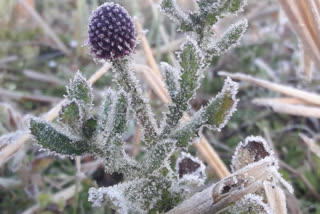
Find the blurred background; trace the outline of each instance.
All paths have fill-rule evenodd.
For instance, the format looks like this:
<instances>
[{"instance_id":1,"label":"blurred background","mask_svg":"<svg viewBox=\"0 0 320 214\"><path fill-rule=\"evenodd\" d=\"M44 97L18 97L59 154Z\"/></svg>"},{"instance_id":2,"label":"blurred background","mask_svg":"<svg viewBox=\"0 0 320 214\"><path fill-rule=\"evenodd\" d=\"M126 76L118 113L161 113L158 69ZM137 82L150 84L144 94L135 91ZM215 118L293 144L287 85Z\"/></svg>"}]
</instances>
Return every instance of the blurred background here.
<instances>
[{"instance_id":1,"label":"blurred background","mask_svg":"<svg viewBox=\"0 0 320 214\"><path fill-rule=\"evenodd\" d=\"M7 157L0 161L0 214L31 213L47 214L62 213L74 214L97 213L114 213L106 206L100 209L92 208L88 198L88 188L95 186L108 186L118 183L122 178L120 174L107 175L100 164L91 157L83 157L79 166L72 159L58 157L40 149L29 139L18 149L8 155L10 149L25 133L27 115L41 116L62 100L69 80L79 70L88 78L101 68L102 64L94 62L85 45L87 37L87 27L91 11L106 1L97 0L0 0L0 157ZM235 80L240 80L239 105L231 120L221 132L205 131L205 135L226 165L229 166L235 146L248 135L261 135L272 145L280 161L281 171L285 179L293 185L295 190L294 195L287 194L289 213L320 213L320 150L317 143L320 139L320 98L320 73L314 61L320 49L320 18L316 12L303 7L304 0L296 0L298 9L303 10L288 18L284 0L267 0L263 1L249 0L245 10L236 17L227 17L219 22L213 29L218 37L231 23L243 16L249 20L249 28L238 46L212 62L212 65L205 74L202 85L192 103L193 109L198 109L221 90L224 78L218 73L224 71L233 74ZM143 78L143 72L154 67L150 59L150 52L158 63L164 60L174 65L176 56L174 53L185 39L184 35L178 32L175 24L159 11L159 0L113 0L126 8L130 14L136 17L137 23L143 26L143 30L138 30L140 40L134 58L137 74L146 95L150 98L153 109L161 115L165 108L153 90L150 81ZM104 89L115 86L112 80L112 72L108 71L94 84L95 104L99 104ZM138 130L133 121L126 136L127 142L132 145L129 152L135 153L136 137ZM190 0L179 0L178 3L186 10L196 10L196 4ZM214 170L208 167L208 185L219 180ZM296 34L297 29L291 25L306 21L304 27ZM315 0L314 6L320 5L319 1ZM297 98L298 93L303 92L302 96ZM303 100L310 95L310 99Z\"/></svg>"}]
</instances>

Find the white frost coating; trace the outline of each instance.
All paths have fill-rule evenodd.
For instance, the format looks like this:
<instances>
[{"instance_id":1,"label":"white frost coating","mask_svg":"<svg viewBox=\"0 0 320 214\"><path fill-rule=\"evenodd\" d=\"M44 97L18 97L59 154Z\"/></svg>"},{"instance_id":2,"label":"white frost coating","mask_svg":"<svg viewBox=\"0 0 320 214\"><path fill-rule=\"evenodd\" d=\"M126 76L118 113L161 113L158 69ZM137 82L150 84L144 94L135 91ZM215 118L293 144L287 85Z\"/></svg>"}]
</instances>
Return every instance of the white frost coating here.
<instances>
[{"instance_id":1,"label":"white frost coating","mask_svg":"<svg viewBox=\"0 0 320 214\"><path fill-rule=\"evenodd\" d=\"M217 127L210 125L206 125L203 127L206 127L212 130L218 131L220 132L222 128L224 128L227 123L230 119L233 114L237 109L236 108L239 101L240 100L236 98L237 92L238 94L239 85L238 83L233 81L230 77L227 77L224 83L223 89L218 93L216 97L209 101L209 103L213 102L214 100L224 96L226 93L230 93L230 96L234 103L230 109L227 112L224 117L224 121L217 126ZM202 132L203 126L199 133L201 134Z\"/></svg>"},{"instance_id":2,"label":"white frost coating","mask_svg":"<svg viewBox=\"0 0 320 214\"><path fill-rule=\"evenodd\" d=\"M273 151L265 140L260 136L248 136L250 137L246 137L245 142L240 142L237 146L235 150L233 157L232 155L232 159L231 164L232 162L231 168L233 172L237 169L239 164L238 162L240 161L239 158L244 158L242 153L241 155L241 153L250 142L257 142L263 145L264 150L270 155L268 156L274 156L274 152ZM249 160L245 160L248 161L248 165L250 162Z\"/></svg>"},{"instance_id":3,"label":"white frost coating","mask_svg":"<svg viewBox=\"0 0 320 214\"><path fill-rule=\"evenodd\" d=\"M78 70L75 75L71 80L70 78L69 84L66 88L67 94L73 93L72 92L72 87L76 86L78 84L82 85L85 84L88 89L88 91L90 95L89 105L87 111L89 112L92 106L91 107L93 100L93 96L91 84L90 85L84 76L83 76L79 70Z\"/></svg>"},{"instance_id":4,"label":"white frost coating","mask_svg":"<svg viewBox=\"0 0 320 214\"><path fill-rule=\"evenodd\" d=\"M199 68L203 67L204 56L202 51L197 44L197 41L192 38L193 37L187 36L186 40L187 41L181 44L180 49L181 51L176 52L177 56L177 62L180 64L182 60L181 58L181 54L185 48L186 46L191 45L194 50L197 57L198 66L200 64ZM180 66L180 70L184 70L181 68ZM199 69L198 74L200 71L200 69Z\"/></svg>"},{"instance_id":5,"label":"white frost coating","mask_svg":"<svg viewBox=\"0 0 320 214\"><path fill-rule=\"evenodd\" d=\"M179 172L179 163L180 163L186 158L190 159L194 162L200 165L196 170L190 174L186 174L182 176L183 177L179 179L179 183L184 184L190 185L195 185L199 186L203 185L206 179L206 174L205 170L206 168L202 161L199 158L195 157L188 153L184 152L182 152L178 159L177 159L175 167L176 172Z\"/></svg>"},{"instance_id":6,"label":"white frost coating","mask_svg":"<svg viewBox=\"0 0 320 214\"><path fill-rule=\"evenodd\" d=\"M250 212L250 210L255 213L256 212L258 211L259 214L273 214L273 213L269 206L263 202L263 198L261 196L254 194L247 194L245 196L227 211L233 214L239 214L245 212Z\"/></svg>"},{"instance_id":7,"label":"white frost coating","mask_svg":"<svg viewBox=\"0 0 320 214\"><path fill-rule=\"evenodd\" d=\"M27 132L19 130L21 131L19 131L11 132L7 134L5 134L1 136L0 137L0 146L9 145L9 144L13 144L15 143L17 138L25 134ZM1 155L1 151L0 153Z\"/></svg>"},{"instance_id":8,"label":"white frost coating","mask_svg":"<svg viewBox=\"0 0 320 214\"><path fill-rule=\"evenodd\" d=\"M245 18L236 23L231 25L223 34L218 40L215 36L215 38L212 38L216 40L215 42L210 42L213 44L208 44L208 49L207 47L208 52L213 53L213 54L218 56L225 53L230 49L239 44L240 40L242 37L248 26L248 22Z\"/></svg>"},{"instance_id":9,"label":"white frost coating","mask_svg":"<svg viewBox=\"0 0 320 214\"><path fill-rule=\"evenodd\" d=\"M181 74L180 70L176 69L167 63L163 62L160 63L161 70L163 73L164 78L165 76L165 84L170 94L171 100L172 102L172 98L180 91L180 85L179 80L181 80Z\"/></svg>"},{"instance_id":10,"label":"white frost coating","mask_svg":"<svg viewBox=\"0 0 320 214\"><path fill-rule=\"evenodd\" d=\"M168 8L164 8L160 7L160 10L168 16L171 20L179 22L181 25L181 22L183 22L191 24L190 20L188 19L188 15L181 10L178 5L176 1L177 0L169 0L172 2L172 6L174 7ZM160 6L163 2L168 0L162 0L160 4Z\"/></svg>"}]
</instances>

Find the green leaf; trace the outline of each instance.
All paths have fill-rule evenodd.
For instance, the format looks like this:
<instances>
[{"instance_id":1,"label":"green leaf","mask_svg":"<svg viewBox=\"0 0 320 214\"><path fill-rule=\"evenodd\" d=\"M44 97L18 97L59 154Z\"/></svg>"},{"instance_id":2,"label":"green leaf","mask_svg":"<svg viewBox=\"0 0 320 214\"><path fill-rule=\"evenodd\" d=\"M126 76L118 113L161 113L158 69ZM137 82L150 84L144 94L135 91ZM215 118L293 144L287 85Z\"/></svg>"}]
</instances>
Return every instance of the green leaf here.
<instances>
[{"instance_id":1,"label":"green leaf","mask_svg":"<svg viewBox=\"0 0 320 214\"><path fill-rule=\"evenodd\" d=\"M99 115L99 120L98 122L99 130L103 130L105 127L107 123L108 119L109 112L111 111L113 102L116 97L116 93L114 90L110 89L108 89L105 94L104 96L104 100L103 101L100 110L101 108Z\"/></svg>"},{"instance_id":2,"label":"green leaf","mask_svg":"<svg viewBox=\"0 0 320 214\"><path fill-rule=\"evenodd\" d=\"M181 76L180 71L176 69L170 65L164 62L162 62L161 65L161 70L163 74L164 78L171 100L174 100L177 94L180 89L180 85L179 80Z\"/></svg>"},{"instance_id":3,"label":"green leaf","mask_svg":"<svg viewBox=\"0 0 320 214\"><path fill-rule=\"evenodd\" d=\"M93 96L92 92L91 87L84 77L82 76L80 72L77 72L75 76L70 82L69 86L67 87L68 99L70 100L75 99L79 101L81 101L86 104L92 104Z\"/></svg>"},{"instance_id":4,"label":"green leaf","mask_svg":"<svg viewBox=\"0 0 320 214\"><path fill-rule=\"evenodd\" d=\"M224 126L231 116L234 111L235 111L235 107L238 101L235 96L237 92L238 86L237 84L229 79L226 79L224 87L221 93L216 96L216 98L211 100L208 105L200 110L186 123L182 127L175 131L171 133L170 137L177 140L179 146L187 146L194 137L198 136L200 131L203 126L205 126L212 129L219 130L224 127Z\"/></svg>"},{"instance_id":5,"label":"green leaf","mask_svg":"<svg viewBox=\"0 0 320 214\"><path fill-rule=\"evenodd\" d=\"M34 135L39 144L45 148L53 151L60 154L65 155L81 155L89 151L89 147L87 143L73 136L69 133L60 130L49 123L43 120L35 119L31 119L30 126L31 134Z\"/></svg>"},{"instance_id":6,"label":"green leaf","mask_svg":"<svg viewBox=\"0 0 320 214\"><path fill-rule=\"evenodd\" d=\"M97 124L97 120L93 118L91 118L85 122L83 126L83 132L85 136L89 139L93 136L96 130L98 125Z\"/></svg>"},{"instance_id":7,"label":"green leaf","mask_svg":"<svg viewBox=\"0 0 320 214\"><path fill-rule=\"evenodd\" d=\"M198 0L197 2L199 6L200 10L200 16L207 20L206 21L208 25L212 25L216 23L219 17L222 17L231 14L237 14L237 12L241 11L243 8L246 2L245 0L219 0L221 1L213 0Z\"/></svg>"},{"instance_id":8,"label":"green leaf","mask_svg":"<svg viewBox=\"0 0 320 214\"><path fill-rule=\"evenodd\" d=\"M222 36L214 45L209 47L207 51L211 56L218 56L226 52L231 48L238 44L248 26L248 23L246 19L244 19L230 26Z\"/></svg>"},{"instance_id":9,"label":"green leaf","mask_svg":"<svg viewBox=\"0 0 320 214\"><path fill-rule=\"evenodd\" d=\"M175 150L175 141L171 140L165 140L167 141L160 142L156 144L156 145L152 147L151 151L148 152L144 158L144 159L142 164L147 171L147 172L151 172L161 166L163 166L164 162L167 162Z\"/></svg>"},{"instance_id":10,"label":"green leaf","mask_svg":"<svg viewBox=\"0 0 320 214\"><path fill-rule=\"evenodd\" d=\"M188 109L189 105L188 103L190 99L194 96L196 90L200 84L201 73L201 69L203 57L200 51L194 40L189 39L182 47L182 52L178 56L180 60L180 66L182 70L182 74L178 81L180 88L174 97L171 97L173 104L169 106L169 111L166 115L166 126L164 129L163 133L167 133L171 129L177 125L179 121L182 117L184 112Z\"/></svg>"},{"instance_id":11,"label":"green leaf","mask_svg":"<svg viewBox=\"0 0 320 214\"><path fill-rule=\"evenodd\" d=\"M83 114L81 106L80 106L76 100L73 100L66 103L66 104L62 106L61 111L60 109L58 120L62 123L66 125L72 130L76 132L79 132L82 126L83 120Z\"/></svg>"}]
</instances>

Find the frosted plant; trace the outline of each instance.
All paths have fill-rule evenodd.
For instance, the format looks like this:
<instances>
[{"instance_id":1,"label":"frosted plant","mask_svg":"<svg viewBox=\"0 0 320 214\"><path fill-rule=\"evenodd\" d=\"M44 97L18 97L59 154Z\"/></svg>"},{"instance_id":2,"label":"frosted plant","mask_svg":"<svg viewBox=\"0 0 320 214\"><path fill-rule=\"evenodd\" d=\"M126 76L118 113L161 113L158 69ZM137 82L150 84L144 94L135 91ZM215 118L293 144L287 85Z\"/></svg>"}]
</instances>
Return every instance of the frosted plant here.
<instances>
[{"instance_id":1,"label":"frosted plant","mask_svg":"<svg viewBox=\"0 0 320 214\"><path fill-rule=\"evenodd\" d=\"M183 115L189 111L190 107L189 101L194 97L199 86L205 70L209 65L211 59L225 52L230 48L237 44L247 26L246 20L240 21L229 28L221 37L217 38L210 29L221 18L229 14L234 14L241 10L244 4L243 0L198 0L199 11L186 13L181 11L174 0L162 0L161 5L162 10L178 23L179 29L189 34L185 42L181 47L181 51L177 53L179 68L174 68L165 62L161 62L161 68L170 98L172 102L165 113L163 121L157 122L148 102L144 97L142 90L131 67L131 57L136 41L136 34L132 19L123 7L113 3L106 3L97 8L93 13L90 20L88 45L90 54L99 60L107 60L112 64L114 73L114 80L117 84L117 89L108 89L104 95L104 99L98 111L93 110L93 96L91 88L86 79L78 72L67 87L67 101L60 111L57 125L37 118L32 118L30 122L30 129L33 136L42 147L58 154L72 157L87 154L91 155L102 161L106 172L111 173L117 172L124 174L124 181L111 187L91 188L89 192L89 199L95 206L99 206L103 203L108 203L120 213L129 213L138 214L164 212L170 210L183 200L193 187L201 185L205 182L206 177L204 164L198 159L187 153L189 147L194 140L200 136L204 127L218 131L223 128L235 110L238 101L236 97L238 85L230 79L226 79L222 91L198 111L193 114L188 122L182 122ZM143 157L137 161L126 152L123 136L127 127L127 122L134 118L140 125L143 131L141 141L144 147ZM252 203L261 200L258 196L238 203ZM234 169L238 170L242 165L234 164ZM235 158L234 162L243 163Z\"/></svg>"},{"instance_id":2,"label":"frosted plant","mask_svg":"<svg viewBox=\"0 0 320 214\"><path fill-rule=\"evenodd\" d=\"M282 177L278 171L279 167L278 162L269 146L263 138L250 136L246 138L244 143L240 142L237 147L232 160L232 174L207 188L201 192L197 193L167 213L168 214L192 214L196 213L235 214L242 214L246 213L259 214L287 214L285 195L283 189L287 189L290 193L294 193L292 187Z\"/></svg>"}]
</instances>

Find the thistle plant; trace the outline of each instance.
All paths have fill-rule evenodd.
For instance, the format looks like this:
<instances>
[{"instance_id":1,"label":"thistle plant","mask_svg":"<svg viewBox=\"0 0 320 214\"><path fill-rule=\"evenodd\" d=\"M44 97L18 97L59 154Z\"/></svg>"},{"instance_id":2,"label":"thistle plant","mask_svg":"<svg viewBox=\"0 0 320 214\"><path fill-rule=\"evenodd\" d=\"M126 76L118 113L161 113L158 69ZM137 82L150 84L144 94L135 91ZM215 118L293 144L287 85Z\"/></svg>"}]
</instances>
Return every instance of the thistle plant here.
<instances>
[{"instance_id":1,"label":"thistle plant","mask_svg":"<svg viewBox=\"0 0 320 214\"><path fill-rule=\"evenodd\" d=\"M131 67L132 57L136 43L136 34L133 21L126 10L116 3L106 3L102 5L93 12L90 20L88 45L90 54L97 60L109 61L112 65L117 89L107 89L98 111L94 109L92 89L86 79L78 72L67 87L67 101L60 111L57 125L37 118L32 118L30 124L30 131L40 146L58 154L74 157L89 154L102 161L107 173L121 173L124 177L122 182L111 187L91 188L89 192L89 200L96 206L101 206L103 202L109 203L119 213L153 213L168 211L184 200L193 187L203 185L206 179L205 166L202 161L188 153L188 148L201 134L204 127L217 131L223 128L235 110L238 101L236 97L238 85L230 79L226 79L223 88L219 94L191 116L187 123L183 119L183 115L191 111L189 101L193 98L200 85L203 74L212 60L238 43L247 26L247 20L242 20L230 26L222 36L218 38L214 34L211 28L220 19L229 14L235 14L242 10L245 3L243 0L197 0L199 10L186 13L182 12L174 0L162 0L160 9L178 24L180 30L188 35L180 50L177 54L179 67L175 68L168 63L162 62L161 69L171 102L161 121L157 121L149 103L146 99ZM137 160L126 152L123 136L127 129L127 122L133 119L142 127L142 136L141 140L144 150L142 157Z\"/></svg>"}]
</instances>

